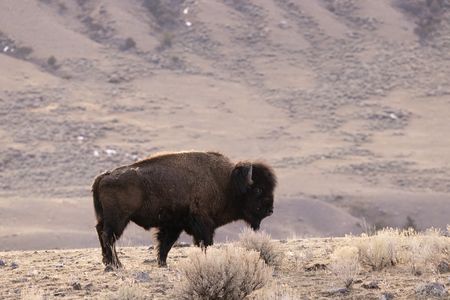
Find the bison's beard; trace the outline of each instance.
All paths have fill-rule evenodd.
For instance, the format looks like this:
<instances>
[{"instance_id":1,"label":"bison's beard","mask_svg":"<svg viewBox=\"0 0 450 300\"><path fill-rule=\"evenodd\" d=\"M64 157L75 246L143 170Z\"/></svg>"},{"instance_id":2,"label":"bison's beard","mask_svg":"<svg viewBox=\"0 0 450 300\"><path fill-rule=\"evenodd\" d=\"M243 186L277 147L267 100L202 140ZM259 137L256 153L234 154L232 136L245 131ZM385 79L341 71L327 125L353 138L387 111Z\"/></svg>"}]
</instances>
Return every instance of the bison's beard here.
<instances>
[{"instance_id":1,"label":"bison's beard","mask_svg":"<svg viewBox=\"0 0 450 300\"><path fill-rule=\"evenodd\" d=\"M250 222L250 227L255 231L259 230L260 228L260 223L262 222L252 222L251 224Z\"/></svg>"},{"instance_id":2,"label":"bison's beard","mask_svg":"<svg viewBox=\"0 0 450 300\"><path fill-rule=\"evenodd\" d=\"M258 218L254 216L251 216L247 218L246 217L246 221L251 228L255 231L259 230L260 229L260 225L262 220L261 218Z\"/></svg>"}]
</instances>

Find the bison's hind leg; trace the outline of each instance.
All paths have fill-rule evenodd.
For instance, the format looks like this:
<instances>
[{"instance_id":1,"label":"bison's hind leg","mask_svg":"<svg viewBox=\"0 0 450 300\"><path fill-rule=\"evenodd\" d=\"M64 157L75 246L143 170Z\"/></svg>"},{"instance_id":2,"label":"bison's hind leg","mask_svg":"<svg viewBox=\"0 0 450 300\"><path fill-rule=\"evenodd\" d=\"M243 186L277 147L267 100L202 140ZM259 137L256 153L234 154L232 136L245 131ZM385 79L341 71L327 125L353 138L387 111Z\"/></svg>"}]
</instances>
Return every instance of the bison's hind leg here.
<instances>
[{"instance_id":1,"label":"bison's hind leg","mask_svg":"<svg viewBox=\"0 0 450 300\"><path fill-rule=\"evenodd\" d=\"M102 251L103 263L106 264L106 254L107 250L105 246L105 244L103 240L103 226L104 228L103 220L99 220L96 226L96 231L97 229L98 236Z\"/></svg>"},{"instance_id":2,"label":"bison's hind leg","mask_svg":"<svg viewBox=\"0 0 450 300\"><path fill-rule=\"evenodd\" d=\"M123 232L129 222L128 217L124 217L118 218L113 218L114 222L109 221L105 218L101 237L105 251L103 261L107 268L104 270L109 270L112 268L121 268L122 265L117 255L115 243L119 239Z\"/></svg>"},{"instance_id":3,"label":"bison's hind leg","mask_svg":"<svg viewBox=\"0 0 450 300\"><path fill-rule=\"evenodd\" d=\"M158 233L157 231L156 237L158 241L157 252L158 250L158 264L160 267L164 267L167 265L166 261L168 253L176 241L179 237L181 233L182 229L177 227L171 227L163 227L159 228Z\"/></svg>"}]
</instances>

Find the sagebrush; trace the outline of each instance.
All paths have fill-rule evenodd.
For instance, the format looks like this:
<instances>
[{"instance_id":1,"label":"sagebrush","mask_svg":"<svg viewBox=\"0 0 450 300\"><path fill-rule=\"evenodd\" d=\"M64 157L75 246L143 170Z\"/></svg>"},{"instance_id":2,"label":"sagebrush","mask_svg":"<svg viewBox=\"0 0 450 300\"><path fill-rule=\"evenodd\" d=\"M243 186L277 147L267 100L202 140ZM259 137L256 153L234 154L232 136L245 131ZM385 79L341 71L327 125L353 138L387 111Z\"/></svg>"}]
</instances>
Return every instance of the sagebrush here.
<instances>
[{"instance_id":1,"label":"sagebrush","mask_svg":"<svg viewBox=\"0 0 450 300\"><path fill-rule=\"evenodd\" d=\"M398 259L397 254L399 243L398 243L400 235L399 230L393 229L384 229L379 231L375 235L368 237L369 236L364 236L358 241L357 246L359 250L359 256L361 263L371 267L375 271L379 271L388 266L396 265Z\"/></svg>"},{"instance_id":2,"label":"sagebrush","mask_svg":"<svg viewBox=\"0 0 450 300\"><path fill-rule=\"evenodd\" d=\"M125 285L121 287L120 287L117 293L111 297L110 298L110 299L115 300L142 300L146 299L144 292L140 289L138 285Z\"/></svg>"},{"instance_id":3,"label":"sagebrush","mask_svg":"<svg viewBox=\"0 0 450 300\"><path fill-rule=\"evenodd\" d=\"M283 258L282 252L280 250L277 244L271 239L270 235L264 232L256 232L249 229L243 230L239 236L239 246L240 246L248 250L253 250L259 253L261 258L264 262L270 266L276 267L280 266Z\"/></svg>"},{"instance_id":4,"label":"sagebrush","mask_svg":"<svg viewBox=\"0 0 450 300\"><path fill-rule=\"evenodd\" d=\"M349 246L344 246L339 248L338 248L332 253L331 258L331 263L329 268L345 286L347 288L351 287L359 271L359 250L357 247Z\"/></svg>"},{"instance_id":5,"label":"sagebrush","mask_svg":"<svg viewBox=\"0 0 450 300\"><path fill-rule=\"evenodd\" d=\"M297 292L287 285L285 284L280 284L272 282L263 288L259 290L252 294L249 298L253 300L298 300L299 296Z\"/></svg>"},{"instance_id":6,"label":"sagebrush","mask_svg":"<svg viewBox=\"0 0 450 300\"><path fill-rule=\"evenodd\" d=\"M297 271L303 271L306 266L306 265L310 263L314 257L314 256L313 252L309 249L305 250L300 250L300 249L296 251L290 251L286 252L285 259L286 263L287 263L294 266Z\"/></svg>"},{"instance_id":7,"label":"sagebrush","mask_svg":"<svg viewBox=\"0 0 450 300\"><path fill-rule=\"evenodd\" d=\"M254 291L264 287L271 280L272 269L261 260L259 253L238 247L228 246L220 249L214 248L209 248L206 253L198 249L193 250L188 260L181 264L180 269L183 276L183 280L178 287L177 292L177 299L243 299Z\"/></svg>"},{"instance_id":8,"label":"sagebrush","mask_svg":"<svg viewBox=\"0 0 450 300\"><path fill-rule=\"evenodd\" d=\"M404 240L403 247L402 258L409 266L413 274L419 275L427 271L434 273L438 273L438 265L443 261L447 260L450 249L450 243L449 239L443 236L440 230L432 228L422 232L415 232L411 231L405 232L407 236Z\"/></svg>"}]
</instances>

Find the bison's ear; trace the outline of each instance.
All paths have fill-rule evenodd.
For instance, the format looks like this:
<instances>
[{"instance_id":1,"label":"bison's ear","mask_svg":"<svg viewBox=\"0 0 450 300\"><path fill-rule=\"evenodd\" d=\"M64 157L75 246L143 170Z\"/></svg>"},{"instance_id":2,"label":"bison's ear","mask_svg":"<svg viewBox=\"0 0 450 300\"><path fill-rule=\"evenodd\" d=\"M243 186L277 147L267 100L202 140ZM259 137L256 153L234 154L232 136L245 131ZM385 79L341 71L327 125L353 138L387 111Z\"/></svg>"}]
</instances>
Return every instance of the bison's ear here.
<instances>
[{"instance_id":1,"label":"bison's ear","mask_svg":"<svg viewBox=\"0 0 450 300\"><path fill-rule=\"evenodd\" d=\"M253 168L251 164L247 163L243 164L244 163L240 163L235 166L235 167L232 172L231 179L232 182L234 187L239 193L244 194L248 191L249 187L253 184L252 175Z\"/></svg>"}]
</instances>

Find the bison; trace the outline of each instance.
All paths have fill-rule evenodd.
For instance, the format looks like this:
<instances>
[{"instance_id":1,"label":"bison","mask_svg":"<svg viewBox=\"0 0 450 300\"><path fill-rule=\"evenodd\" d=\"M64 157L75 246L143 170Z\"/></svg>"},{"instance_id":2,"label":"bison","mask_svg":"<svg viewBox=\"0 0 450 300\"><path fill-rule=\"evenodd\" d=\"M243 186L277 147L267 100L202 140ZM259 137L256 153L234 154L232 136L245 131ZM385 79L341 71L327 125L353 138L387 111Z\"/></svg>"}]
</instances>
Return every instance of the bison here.
<instances>
[{"instance_id":1,"label":"bison","mask_svg":"<svg viewBox=\"0 0 450 300\"><path fill-rule=\"evenodd\" d=\"M129 165L120 167L97 176L92 186L94 205L97 221L96 229L102 250L103 262L108 268L122 267L115 249L115 242L119 239L128 223L132 221L147 230L154 228L158 229L156 235L159 266L165 266L168 253L182 231L193 236L194 244L205 248L213 244L214 229L237 220L243 220L250 225L253 230L258 230L262 219L273 214L274 191L276 184L276 177L273 170L266 164L259 162L240 162L235 164L222 154L214 152L181 152L156 155Z\"/></svg>"}]
</instances>

